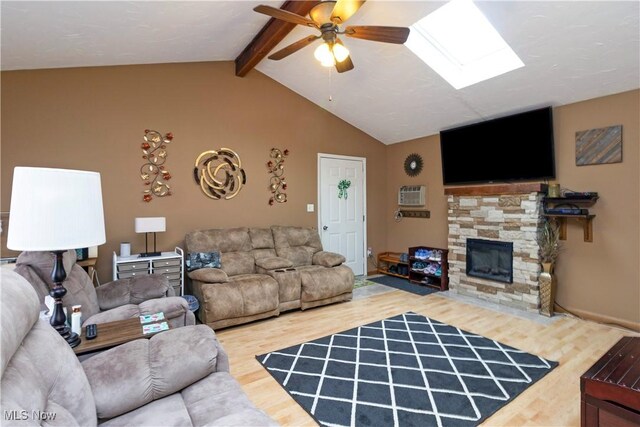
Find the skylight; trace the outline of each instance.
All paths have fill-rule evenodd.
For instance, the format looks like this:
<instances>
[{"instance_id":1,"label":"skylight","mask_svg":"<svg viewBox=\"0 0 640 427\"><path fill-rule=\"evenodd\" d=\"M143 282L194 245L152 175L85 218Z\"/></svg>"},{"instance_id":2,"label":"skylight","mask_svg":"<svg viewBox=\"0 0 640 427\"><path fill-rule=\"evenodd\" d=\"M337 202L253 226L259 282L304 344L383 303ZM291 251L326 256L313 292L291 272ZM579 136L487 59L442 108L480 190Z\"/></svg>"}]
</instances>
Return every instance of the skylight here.
<instances>
[{"instance_id":1,"label":"skylight","mask_svg":"<svg viewBox=\"0 0 640 427\"><path fill-rule=\"evenodd\" d=\"M452 0L411 26L411 32L405 45L417 56L444 78L457 90L505 73L524 66L525 65L471 0Z\"/></svg>"}]
</instances>

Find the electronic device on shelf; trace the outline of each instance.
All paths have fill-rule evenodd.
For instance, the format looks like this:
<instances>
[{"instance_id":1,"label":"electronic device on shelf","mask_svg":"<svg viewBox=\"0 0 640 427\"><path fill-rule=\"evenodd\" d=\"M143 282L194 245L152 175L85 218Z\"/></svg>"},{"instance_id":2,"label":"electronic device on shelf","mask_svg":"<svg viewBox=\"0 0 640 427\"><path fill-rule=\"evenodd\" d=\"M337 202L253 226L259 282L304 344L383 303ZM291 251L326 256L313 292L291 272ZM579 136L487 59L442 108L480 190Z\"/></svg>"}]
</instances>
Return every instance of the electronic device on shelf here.
<instances>
[{"instance_id":1,"label":"electronic device on shelf","mask_svg":"<svg viewBox=\"0 0 640 427\"><path fill-rule=\"evenodd\" d=\"M547 208L545 211L546 214L553 215L588 215L588 209L586 209L575 207L555 207L553 208Z\"/></svg>"},{"instance_id":2,"label":"electronic device on shelf","mask_svg":"<svg viewBox=\"0 0 640 427\"><path fill-rule=\"evenodd\" d=\"M578 200L583 199L590 199L595 197L599 197L597 192L565 192L563 196L565 198L570 199L574 199Z\"/></svg>"}]
</instances>

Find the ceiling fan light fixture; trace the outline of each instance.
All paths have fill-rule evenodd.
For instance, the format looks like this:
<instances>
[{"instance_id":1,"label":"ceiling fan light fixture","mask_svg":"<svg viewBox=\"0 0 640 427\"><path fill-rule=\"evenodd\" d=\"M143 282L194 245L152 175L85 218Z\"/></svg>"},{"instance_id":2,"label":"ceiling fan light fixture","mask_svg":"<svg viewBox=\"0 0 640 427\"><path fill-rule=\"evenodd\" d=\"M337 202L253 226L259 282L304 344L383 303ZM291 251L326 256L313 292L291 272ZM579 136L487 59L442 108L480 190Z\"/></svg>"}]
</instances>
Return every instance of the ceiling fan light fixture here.
<instances>
[{"instance_id":1,"label":"ceiling fan light fixture","mask_svg":"<svg viewBox=\"0 0 640 427\"><path fill-rule=\"evenodd\" d=\"M314 56L319 62L320 60L321 65L327 67L331 67L335 65L335 59L330 47L327 43L323 43L317 47L314 52Z\"/></svg>"},{"instance_id":2,"label":"ceiling fan light fixture","mask_svg":"<svg viewBox=\"0 0 640 427\"><path fill-rule=\"evenodd\" d=\"M343 44L336 42L333 46L333 54L337 62L343 62L349 55L349 51Z\"/></svg>"}]
</instances>

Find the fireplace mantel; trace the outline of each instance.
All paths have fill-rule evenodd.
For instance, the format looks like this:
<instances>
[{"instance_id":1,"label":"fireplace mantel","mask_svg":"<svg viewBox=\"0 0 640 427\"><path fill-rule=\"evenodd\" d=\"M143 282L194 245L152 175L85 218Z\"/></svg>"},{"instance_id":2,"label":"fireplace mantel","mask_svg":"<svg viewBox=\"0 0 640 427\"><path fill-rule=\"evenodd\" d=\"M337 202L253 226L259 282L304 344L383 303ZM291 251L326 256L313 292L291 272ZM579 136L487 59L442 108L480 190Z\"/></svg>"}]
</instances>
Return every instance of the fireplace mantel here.
<instances>
[{"instance_id":1,"label":"fireplace mantel","mask_svg":"<svg viewBox=\"0 0 640 427\"><path fill-rule=\"evenodd\" d=\"M460 195L471 196L505 195L515 194L538 193L547 193L547 184L541 183L512 183L510 184L486 185L466 186L446 187L444 190L445 195L462 196Z\"/></svg>"}]
</instances>

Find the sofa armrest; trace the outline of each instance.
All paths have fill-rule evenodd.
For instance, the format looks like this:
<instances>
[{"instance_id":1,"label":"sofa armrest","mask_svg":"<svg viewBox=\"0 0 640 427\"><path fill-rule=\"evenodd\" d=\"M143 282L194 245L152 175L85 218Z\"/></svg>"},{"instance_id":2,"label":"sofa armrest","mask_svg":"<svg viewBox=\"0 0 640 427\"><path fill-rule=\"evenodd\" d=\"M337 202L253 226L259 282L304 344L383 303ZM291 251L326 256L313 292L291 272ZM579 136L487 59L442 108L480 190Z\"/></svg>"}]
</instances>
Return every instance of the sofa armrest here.
<instances>
[{"instance_id":1,"label":"sofa armrest","mask_svg":"<svg viewBox=\"0 0 640 427\"><path fill-rule=\"evenodd\" d=\"M125 279L121 279L106 283L96 289L98 301L101 310L108 310L126 304L137 304L150 299L166 297L170 288L168 280L165 276L152 274L154 275L143 275Z\"/></svg>"},{"instance_id":2,"label":"sofa armrest","mask_svg":"<svg viewBox=\"0 0 640 427\"><path fill-rule=\"evenodd\" d=\"M312 265L318 265L326 267L334 267L340 265L346 261L344 256L336 253L324 251L319 251L314 254L312 260Z\"/></svg>"},{"instance_id":3,"label":"sofa armrest","mask_svg":"<svg viewBox=\"0 0 640 427\"><path fill-rule=\"evenodd\" d=\"M112 309L100 312L83 320L83 326L94 323L98 324L128 319L137 317L141 315L146 315L163 312L169 324L173 328L192 325L195 325L195 316L189 309L188 303L183 297L169 297L165 298L158 298L145 301L139 304L125 304Z\"/></svg>"},{"instance_id":4,"label":"sofa armrest","mask_svg":"<svg viewBox=\"0 0 640 427\"><path fill-rule=\"evenodd\" d=\"M179 391L216 371L218 352L215 335L209 327L204 325L199 325L162 332L148 339L136 340L98 354L81 363L89 381L95 401L97 414L100 419L112 418Z\"/></svg>"},{"instance_id":5,"label":"sofa armrest","mask_svg":"<svg viewBox=\"0 0 640 427\"><path fill-rule=\"evenodd\" d=\"M224 283L229 281L228 275L223 270L216 268L202 268L187 273L189 278L193 280L197 280L206 283Z\"/></svg>"},{"instance_id":6,"label":"sofa armrest","mask_svg":"<svg viewBox=\"0 0 640 427\"><path fill-rule=\"evenodd\" d=\"M291 268L294 264L289 260L284 258L278 257L267 257L265 258L256 259L255 262L256 266L261 268L265 270L272 270L286 268Z\"/></svg>"}]
</instances>

